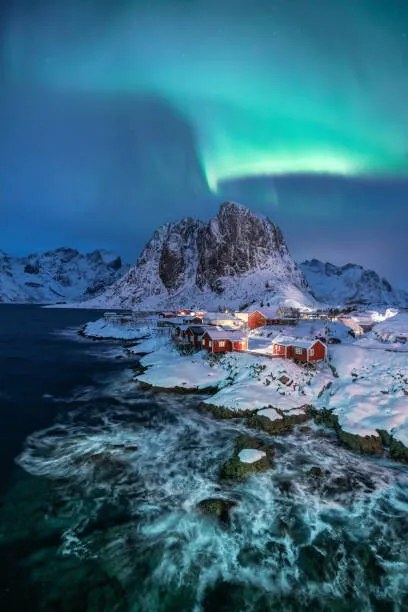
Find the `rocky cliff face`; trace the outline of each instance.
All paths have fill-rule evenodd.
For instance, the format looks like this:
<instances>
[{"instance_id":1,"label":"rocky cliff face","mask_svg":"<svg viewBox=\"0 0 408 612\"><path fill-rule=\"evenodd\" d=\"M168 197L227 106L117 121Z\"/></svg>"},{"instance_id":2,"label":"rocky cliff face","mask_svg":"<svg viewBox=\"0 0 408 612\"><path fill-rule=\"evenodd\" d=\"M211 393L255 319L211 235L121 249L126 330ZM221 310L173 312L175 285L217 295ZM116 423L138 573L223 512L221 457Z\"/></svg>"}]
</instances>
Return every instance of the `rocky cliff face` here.
<instances>
[{"instance_id":1,"label":"rocky cliff face","mask_svg":"<svg viewBox=\"0 0 408 612\"><path fill-rule=\"evenodd\" d=\"M408 306L408 296L402 292L394 289L386 279L382 278L375 272L354 264L347 264L341 267L315 259L302 262L300 267L308 282L311 289L317 300L334 305L379 305Z\"/></svg>"},{"instance_id":2,"label":"rocky cliff face","mask_svg":"<svg viewBox=\"0 0 408 612\"><path fill-rule=\"evenodd\" d=\"M289 253L281 231L269 219L255 214L245 207L232 203L223 203L220 208L218 215L203 228L199 235L199 259L196 278L198 287L203 288L207 286L213 291L218 292L222 287L220 280L224 277L238 277L254 271L266 271L282 277L288 276L300 286L306 287L306 283Z\"/></svg>"},{"instance_id":3,"label":"rocky cliff face","mask_svg":"<svg viewBox=\"0 0 408 612\"><path fill-rule=\"evenodd\" d=\"M258 215L238 204L224 202L216 216L207 223L188 218L176 223L166 224L156 231L146 246L135 265L124 278L107 290L93 305L146 309L185 306L204 306L208 308L235 307L259 301L274 303L285 301L311 304L313 300L307 291L307 284L303 275L290 255L281 232L269 219Z\"/></svg>"},{"instance_id":4,"label":"rocky cliff face","mask_svg":"<svg viewBox=\"0 0 408 612\"><path fill-rule=\"evenodd\" d=\"M94 297L105 291L108 286L117 280L127 272L129 266L122 263L121 258L111 252L99 250L84 255L73 249L67 248L60 248L54 250L19 258L0 252L0 302L33 303L52 303L68 301L80 301Z\"/></svg>"}]
</instances>

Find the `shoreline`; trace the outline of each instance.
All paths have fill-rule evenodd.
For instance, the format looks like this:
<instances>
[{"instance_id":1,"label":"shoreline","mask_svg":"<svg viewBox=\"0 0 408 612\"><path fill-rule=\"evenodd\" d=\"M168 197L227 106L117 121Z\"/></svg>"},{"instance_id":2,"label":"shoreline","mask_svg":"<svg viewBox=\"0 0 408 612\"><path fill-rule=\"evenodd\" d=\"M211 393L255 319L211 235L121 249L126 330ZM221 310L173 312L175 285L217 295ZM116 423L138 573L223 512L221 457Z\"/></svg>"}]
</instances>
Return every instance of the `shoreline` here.
<instances>
[{"instance_id":1,"label":"shoreline","mask_svg":"<svg viewBox=\"0 0 408 612\"><path fill-rule=\"evenodd\" d=\"M363 435L345 429L340 423L339 415L335 413L335 409L325 405L325 397L330 391L335 379L339 380L339 374L333 364L328 363L333 379L325 382L316 394L315 402L309 401L285 410L277 405L266 403L262 406L253 408L232 408L217 401L212 403L210 399L226 389L234 388L235 380L225 376L225 380L212 385L204 386L197 385L185 386L180 384L162 385L139 379L145 372L154 371L158 366L154 363L143 364L143 358L154 355L154 350L144 350L142 342L151 340L151 334L135 335L134 339L109 336L96 336L86 333L86 325L78 332L81 336L95 340L110 340L119 342L129 355L137 355L140 359L135 380L141 388L156 393L168 393L174 395L200 394L209 398L200 402L198 408L218 419L244 419L247 428L254 431L262 431L272 437L293 431L294 427L311 421L315 424L334 429L337 438L343 447L360 454L370 456L387 457L399 463L408 464L408 447L395 437L393 433L381 428L376 429L372 434ZM258 413L264 410L275 410L277 417L272 420ZM192 356L197 361L197 352ZM137 350L140 343L140 352ZM332 375L334 369L336 376Z\"/></svg>"}]
</instances>

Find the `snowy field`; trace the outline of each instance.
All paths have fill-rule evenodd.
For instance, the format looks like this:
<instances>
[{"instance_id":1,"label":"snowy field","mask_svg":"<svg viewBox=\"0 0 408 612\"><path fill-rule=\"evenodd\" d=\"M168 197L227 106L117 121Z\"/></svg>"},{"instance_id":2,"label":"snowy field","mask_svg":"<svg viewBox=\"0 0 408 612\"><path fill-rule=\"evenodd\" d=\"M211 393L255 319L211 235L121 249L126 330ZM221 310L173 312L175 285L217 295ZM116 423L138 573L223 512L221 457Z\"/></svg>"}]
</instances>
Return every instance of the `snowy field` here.
<instances>
[{"instance_id":1,"label":"snowy field","mask_svg":"<svg viewBox=\"0 0 408 612\"><path fill-rule=\"evenodd\" d=\"M193 390L215 387L224 382L228 375L225 369L216 364L210 364L206 352L199 352L187 356L181 355L165 336L146 340L131 348L132 353L149 353L142 357L140 362L142 366L147 368L145 372L137 377L138 381L157 387L170 389L175 387Z\"/></svg>"},{"instance_id":2,"label":"snowy field","mask_svg":"<svg viewBox=\"0 0 408 612\"><path fill-rule=\"evenodd\" d=\"M394 316L392 316L376 324L371 332L359 340L358 345L362 347L369 348L392 349L396 351L408 352L408 312L402 312Z\"/></svg>"},{"instance_id":3,"label":"snowy field","mask_svg":"<svg viewBox=\"0 0 408 612\"><path fill-rule=\"evenodd\" d=\"M236 412L251 410L257 410L271 406L286 412L311 404L316 396L332 376L328 367L324 364L319 365L316 369L307 369L290 361L279 358L270 359L247 354L233 353L225 356L220 363L228 371L230 384L225 386L205 402Z\"/></svg>"},{"instance_id":4,"label":"snowy field","mask_svg":"<svg viewBox=\"0 0 408 612\"><path fill-rule=\"evenodd\" d=\"M321 399L319 405L333 410L339 418L339 424L345 431L363 436L370 435L378 435L376 430L385 430L408 447L408 355L392 351L363 349L359 346L345 346L337 345L331 348L331 361L337 372L338 376L329 391Z\"/></svg>"}]
</instances>

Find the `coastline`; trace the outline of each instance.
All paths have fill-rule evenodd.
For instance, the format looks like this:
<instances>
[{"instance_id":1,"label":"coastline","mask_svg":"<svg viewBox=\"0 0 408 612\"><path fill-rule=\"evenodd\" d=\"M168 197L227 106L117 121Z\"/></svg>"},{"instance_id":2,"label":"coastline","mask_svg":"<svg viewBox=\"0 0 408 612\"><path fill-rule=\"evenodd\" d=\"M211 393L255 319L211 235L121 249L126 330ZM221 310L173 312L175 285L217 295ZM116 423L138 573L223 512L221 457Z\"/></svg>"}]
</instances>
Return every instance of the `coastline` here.
<instances>
[{"instance_id":1,"label":"coastline","mask_svg":"<svg viewBox=\"0 0 408 612\"><path fill-rule=\"evenodd\" d=\"M408 447L398 436L392 427L380 427L361 433L357 430L363 426L357 421L348 426L343 423L344 411L336 403L344 385L354 385L354 390L358 376L353 370L346 381L342 371L344 347L336 348L338 357L328 364L307 372L299 366L286 362L234 353L218 358L215 362L209 363L208 356L201 351L188 356L179 354L165 337L156 337L154 329L115 330L111 328L108 336L103 336L100 328L97 336L91 334L86 325L80 332L87 337L120 341L128 353L139 355L141 371L134 378L143 388L162 393L181 394L198 393L209 397L200 403L200 408L220 419L245 419L246 426L251 429L262 431L272 436L284 434L309 421L318 426L328 427L334 430L339 441L349 450L369 455L388 456L397 462L408 463ZM285 378L289 378L289 386L282 383ZM353 351L354 347L345 350Z\"/></svg>"}]
</instances>

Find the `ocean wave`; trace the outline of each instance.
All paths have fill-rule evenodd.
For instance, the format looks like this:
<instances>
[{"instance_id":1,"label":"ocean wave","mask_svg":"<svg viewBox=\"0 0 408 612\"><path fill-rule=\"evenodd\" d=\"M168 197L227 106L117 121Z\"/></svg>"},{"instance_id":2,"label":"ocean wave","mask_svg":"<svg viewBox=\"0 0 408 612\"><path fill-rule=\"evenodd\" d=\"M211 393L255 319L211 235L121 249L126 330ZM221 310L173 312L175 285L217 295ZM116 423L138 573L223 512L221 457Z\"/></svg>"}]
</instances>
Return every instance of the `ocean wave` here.
<instances>
[{"instance_id":1,"label":"ocean wave","mask_svg":"<svg viewBox=\"0 0 408 612\"><path fill-rule=\"evenodd\" d=\"M299 609L338 602L346 598L360 610L370 610L378 604L390 602L401 610L408 597L408 552L404 544L408 534L408 470L391 462L359 456L342 448L333 437L314 430L294 433L281 438L264 438L276 446L274 469L239 483L222 483L219 478L220 467L231 454L236 436L247 431L241 422L216 420L194 409L198 399L165 395L128 399L120 406L93 407L92 402L72 411L65 421L30 436L16 462L30 474L49 479L54 486L60 512L69 513L71 526L61 536L61 554L94 557L121 582L137 610L167 609L182 599L188 609L207 610L213 601L225 601L226 609ZM197 503L209 497L219 497L235 501L228 526L198 513ZM324 469L324 477L310 478L309 469L318 466Z\"/></svg>"}]
</instances>

